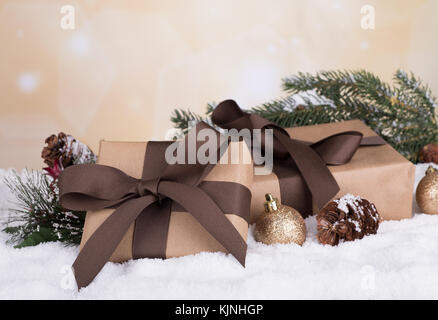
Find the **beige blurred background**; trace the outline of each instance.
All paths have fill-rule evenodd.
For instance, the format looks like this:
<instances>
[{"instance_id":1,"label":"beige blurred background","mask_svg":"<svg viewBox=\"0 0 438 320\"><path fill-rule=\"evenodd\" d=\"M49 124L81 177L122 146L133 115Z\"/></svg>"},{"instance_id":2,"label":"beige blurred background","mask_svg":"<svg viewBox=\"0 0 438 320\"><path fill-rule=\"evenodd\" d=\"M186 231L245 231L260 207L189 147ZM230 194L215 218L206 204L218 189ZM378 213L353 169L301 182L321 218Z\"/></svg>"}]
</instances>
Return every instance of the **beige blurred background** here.
<instances>
[{"instance_id":1,"label":"beige blurred background","mask_svg":"<svg viewBox=\"0 0 438 320\"><path fill-rule=\"evenodd\" d=\"M249 107L281 96L281 78L302 71L313 72L320 69L365 68L390 81L397 67L413 71L431 85L436 97L438 90L438 19L438 0L270 0L147 0L111 1L107 0L57 1L46 0L10 1L0 0L0 102L0 168L41 168L40 153L45 136L62 131L72 134L96 150L100 139L121 140L162 139L171 125L169 119L172 110L177 107L203 111L207 102L235 98L242 106ZM361 7L368 4L375 7L375 30L362 30L361 25ZM60 23L64 15L60 10L63 5L72 5L75 10L75 30L62 30Z\"/></svg>"}]
</instances>

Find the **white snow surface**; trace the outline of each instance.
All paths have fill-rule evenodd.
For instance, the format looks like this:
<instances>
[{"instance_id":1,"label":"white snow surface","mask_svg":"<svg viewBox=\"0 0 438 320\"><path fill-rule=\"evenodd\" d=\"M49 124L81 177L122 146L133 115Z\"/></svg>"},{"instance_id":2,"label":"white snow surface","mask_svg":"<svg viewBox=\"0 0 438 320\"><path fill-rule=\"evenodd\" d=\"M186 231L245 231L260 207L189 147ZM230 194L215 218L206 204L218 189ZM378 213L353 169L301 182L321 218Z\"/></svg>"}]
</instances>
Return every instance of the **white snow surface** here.
<instances>
[{"instance_id":1,"label":"white snow surface","mask_svg":"<svg viewBox=\"0 0 438 320\"><path fill-rule=\"evenodd\" d=\"M400 221L388 221L381 223L378 234L357 241L341 243L338 247L324 246L317 242L315 217L306 218L308 237L302 248L296 244L268 246L255 242L250 229L246 268L241 267L235 259L223 253L205 253L167 260L145 259L131 261L121 264L107 263L95 280L87 287L79 291L72 285L69 269L79 251L77 247L66 247L59 243L47 243L28 248L16 249L5 243L7 235L0 231L0 298L5 299L406 299L438 299L438 215L415 214L413 218ZM11 196L5 185L0 181L0 218L5 216L5 210L10 204ZM417 165L416 186L428 165ZM0 178L9 172L0 169ZM419 211L414 203L414 213Z\"/></svg>"}]
</instances>

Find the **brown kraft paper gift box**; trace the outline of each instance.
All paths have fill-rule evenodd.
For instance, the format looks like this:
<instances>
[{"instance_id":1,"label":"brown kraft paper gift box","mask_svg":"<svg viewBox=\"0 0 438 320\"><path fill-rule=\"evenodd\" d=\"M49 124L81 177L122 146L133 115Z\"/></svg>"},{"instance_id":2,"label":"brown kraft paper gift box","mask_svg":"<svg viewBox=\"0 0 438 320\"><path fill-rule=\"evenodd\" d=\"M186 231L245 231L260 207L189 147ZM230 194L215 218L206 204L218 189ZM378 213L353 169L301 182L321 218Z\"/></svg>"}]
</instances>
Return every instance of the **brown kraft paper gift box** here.
<instances>
[{"instance_id":1,"label":"brown kraft paper gift box","mask_svg":"<svg viewBox=\"0 0 438 320\"><path fill-rule=\"evenodd\" d=\"M170 219L166 251L166 258L178 257L201 252L207 252L226 251L188 212L176 212L172 211ZM111 142L102 140L100 146L98 164L115 167L135 178L141 178L147 142ZM218 163L206 177L203 181L226 181L239 183L250 189L253 177L253 163L243 163L242 157L250 158L249 152L244 142L232 142L240 144L234 148L240 150L239 164L226 164ZM105 209L87 212L80 249L106 218L111 215L114 209ZM109 261L120 262L132 259L133 255L132 247L134 230L134 222L112 255ZM242 218L230 212L225 214L246 242L249 224ZM231 152L227 155L231 157Z\"/></svg>"},{"instance_id":2,"label":"brown kraft paper gift box","mask_svg":"<svg viewBox=\"0 0 438 320\"><path fill-rule=\"evenodd\" d=\"M383 220L397 220L412 217L412 203L415 166L396 151L389 144L379 146L360 146L349 163L338 166L328 166L339 186L340 190L336 197L342 196L349 193L363 197L374 203ZM374 131L359 120L351 120L342 122L291 128L286 129L292 138L311 142L315 142L321 139L343 131L360 131L365 137L377 135ZM251 209L251 221L253 222L263 210L264 194L270 192L281 201L279 181L275 173L267 175L255 175L251 189L252 194Z\"/></svg>"}]
</instances>

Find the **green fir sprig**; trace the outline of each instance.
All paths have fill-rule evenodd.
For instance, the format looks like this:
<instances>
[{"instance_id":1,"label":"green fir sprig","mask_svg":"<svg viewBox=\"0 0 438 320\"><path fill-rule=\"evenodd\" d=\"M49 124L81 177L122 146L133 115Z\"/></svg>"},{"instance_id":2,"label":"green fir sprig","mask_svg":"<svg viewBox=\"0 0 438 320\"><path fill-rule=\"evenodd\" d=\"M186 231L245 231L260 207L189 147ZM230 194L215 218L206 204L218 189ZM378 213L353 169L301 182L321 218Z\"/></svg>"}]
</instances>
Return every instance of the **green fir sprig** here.
<instances>
[{"instance_id":1,"label":"green fir sprig","mask_svg":"<svg viewBox=\"0 0 438 320\"><path fill-rule=\"evenodd\" d=\"M183 134L186 134L191 126L196 123L202 121L212 124L210 118L211 114L216 106L216 103L208 103L206 109L205 116L200 115L193 112L189 110L177 109L174 110L171 116L171 120L176 128L181 130Z\"/></svg>"},{"instance_id":2,"label":"green fir sprig","mask_svg":"<svg viewBox=\"0 0 438 320\"><path fill-rule=\"evenodd\" d=\"M425 144L438 141L438 130L435 116L436 100L432 95L431 89L412 73L409 74L399 69L394 75L394 85L388 84L372 73L364 70L351 71L347 70L337 71L322 71L315 74L301 73L285 78L282 82L282 87L287 96L281 99L274 100L249 109L248 112L257 114L283 127L292 127L342 121L356 119L362 120L404 156L415 164L418 160L418 152ZM209 105L205 116L184 111L180 109L175 111L171 119L176 127L186 131L190 123L202 120L208 120L214 107Z\"/></svg>"},{"instance_id":3,"label":"green fir sprig","mask_svg":"<svg viewBox=\"0 0 438 320\"><path fill-rule=\"evenodd\" d=\"M4 178L4 182L15 199L6 213L7 217L3 231L10 235L9 242L14 243L17 248L36 245L43 242L58 241L67 245L80 243L85 219L86 212L69 210L62 207L59 200L58 177L67 166L96 163L97 158L90 148L70 135L61 132L57 135L51 135L45 140L46 146L44 146L41 155L47 165L43 170L25 170L21 173L13 171Z\"/></svg>"},{"instance_id":4,"label":"green fir sprig","mask_svg":"<svg viewBox=\"0 0 438 320\"><path fill-rule=\"evenodd\" d=\"M5 183L15 197L15 200L9 210L9 215L6 222L6 226L3 231L11 235L9 242L14 243L18 248L28 246L32 246L42 242L53 241L58 241L68 244L79 244L81 239L83 226L85 218L85 212L81 211L73 211L64 209L59 202L59 191L56 183L53 183L53 179L42 171L24 170L21 175L15 171L4 179Z\"/></svg>"}]
</instances>

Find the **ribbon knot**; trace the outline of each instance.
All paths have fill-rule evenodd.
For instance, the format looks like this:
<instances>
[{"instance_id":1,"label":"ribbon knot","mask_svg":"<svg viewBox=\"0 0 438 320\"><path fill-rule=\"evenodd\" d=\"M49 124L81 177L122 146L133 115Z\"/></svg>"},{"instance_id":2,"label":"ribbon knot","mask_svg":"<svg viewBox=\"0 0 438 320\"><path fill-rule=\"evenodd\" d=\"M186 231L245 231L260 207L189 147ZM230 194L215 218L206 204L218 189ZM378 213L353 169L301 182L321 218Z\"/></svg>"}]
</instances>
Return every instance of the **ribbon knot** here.
<instances>
[{"instance_id":1,"label":"ribbon knot","mask_svg":"<svg viewBox=\"0 0 438 320\"><path fill-rule=\"evenodd\" d=\"M153 195L160 201L161 201L162 197L160 196L158 191L159 185L161 181L161 177L160 177L152 179L144 180L143 179L138 182L137 187L137 192L140 197L142 197L148 194L152 194Z\"/></svg>"}]
</instances>

